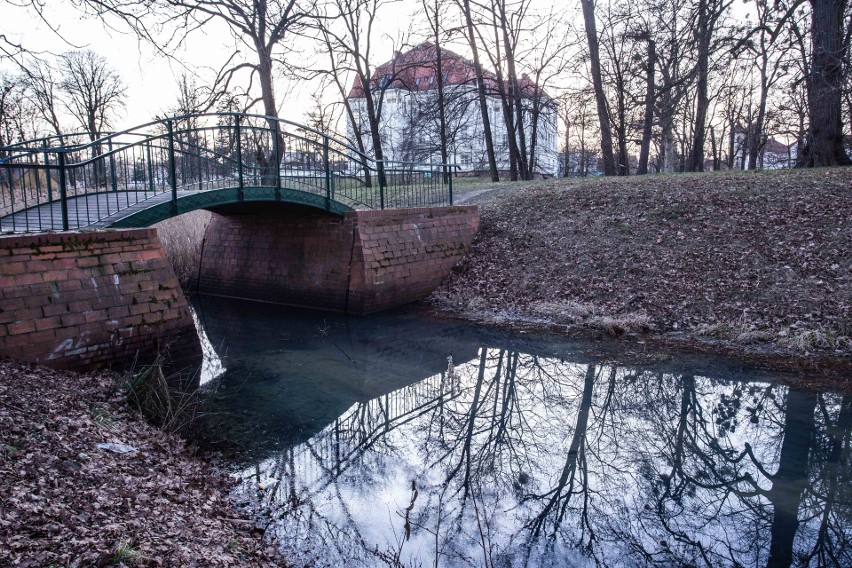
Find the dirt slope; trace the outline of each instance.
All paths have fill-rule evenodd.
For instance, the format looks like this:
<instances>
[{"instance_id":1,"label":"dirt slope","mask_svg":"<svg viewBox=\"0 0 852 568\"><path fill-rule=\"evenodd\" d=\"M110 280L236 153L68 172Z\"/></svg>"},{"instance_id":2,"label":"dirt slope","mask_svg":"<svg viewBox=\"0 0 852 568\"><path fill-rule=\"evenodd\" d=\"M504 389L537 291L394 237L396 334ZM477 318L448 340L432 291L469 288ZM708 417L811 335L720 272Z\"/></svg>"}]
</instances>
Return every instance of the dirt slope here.
<instances>
[{"instance_id":1,"label":"dirt slope","mask_svg":"<svg viewBox=\"0 0 852 568\"><path fill-rule=\"evenodd\" d=\"M579 180L554 180L516 186L505 185L471 199L480 204L481 232L467 257L430 299L439 308L490 321L534 321L608 330L612 333L648 330L657 334L682 335L797 352L852 354L852 168L780 172L735 172Z\"/></svg>"},{"instance_id":2,"label":"dirt slope","mask_svg":"<svg viewBox=\"0 0 852 568\"><path fill-rule=\"evenodd\" d=\"M269 545L253 532L253 521L241 519L228 499L228 482L194 454L177 438L154 428L129 412L122 395L115 390L117 376L106 372L83 374L56 371L29 365L0 361L0 566L185 566L261 566L284 565ZM100 442L130 445L135 451L117 454L97 446Z\"/></svg>"}]
</instances>

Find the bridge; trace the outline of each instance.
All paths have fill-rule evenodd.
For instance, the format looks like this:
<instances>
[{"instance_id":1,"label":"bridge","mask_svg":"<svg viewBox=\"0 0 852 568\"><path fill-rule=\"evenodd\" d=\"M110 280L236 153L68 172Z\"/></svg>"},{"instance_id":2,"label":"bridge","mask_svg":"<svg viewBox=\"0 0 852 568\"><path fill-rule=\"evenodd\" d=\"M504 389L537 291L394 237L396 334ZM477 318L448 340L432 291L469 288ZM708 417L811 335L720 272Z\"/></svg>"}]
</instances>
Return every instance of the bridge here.
<instances>
[{"instance_id":1,"label":"bridge","mask_svg":"<svg viewBox=\"0 0 852 568\"><path fill-rule=\"evenodd\" d=\"M26 348L22 358L64 366L108 365L114 351L125 357L144 347L149 351L160 345L166 320L186 337L193 321L154 229L143 229L199 208L211 211L196 283L199 293L358 314L370 313L419 299L432 291L469 248L479 224L476 207L454 206L451 165L377 160L326 133L274 117L233 113L214 113L167 118L104 136L61 135L0 148L0 285L0 356Z\"/></svg>"},{"instance_id":2,"label":"bridge","mask_svg":"<svg viewBox=\"0 0 852 568\"><path fill-rule=\"evenodd\" d=\"M302 125L272 117L231 113L219 113L169 118L98 137L76 134L49 137L0 148L0 232L22 233L118 227L143 227L192 210L246 202L292 203L309 206L338 215L357 209L407 208L453 204L451 165L376 160L334 137Z\"/></svg>"}]
</instances>

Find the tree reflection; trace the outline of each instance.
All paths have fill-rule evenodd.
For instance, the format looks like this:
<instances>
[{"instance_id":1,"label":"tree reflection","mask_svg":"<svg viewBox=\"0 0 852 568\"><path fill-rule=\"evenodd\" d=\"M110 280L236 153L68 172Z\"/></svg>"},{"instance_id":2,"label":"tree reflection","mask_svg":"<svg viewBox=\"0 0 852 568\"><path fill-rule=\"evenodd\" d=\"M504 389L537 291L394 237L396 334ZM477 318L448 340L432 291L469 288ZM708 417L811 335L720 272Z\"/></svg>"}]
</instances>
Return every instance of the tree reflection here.
<instances>
[{"instance_id":1,"label":"tree reflection","mask_svg":"<svg viewBox=\"0 0 852 568\"><path fill-rule=\"evenodd\" d=\"M253 484L273 480L262 496L280 519L274 526L283 542L291 542L294 554L309 563L362 565L505 566L552 564L753 566L849 566L852 511L852 397L792 389L773 383L742 382L619 367L594 361L579 363L502 348L482 348L475 360L370 401L358 403L311 439L257 465Z\"/></svg>"}]
</instances>

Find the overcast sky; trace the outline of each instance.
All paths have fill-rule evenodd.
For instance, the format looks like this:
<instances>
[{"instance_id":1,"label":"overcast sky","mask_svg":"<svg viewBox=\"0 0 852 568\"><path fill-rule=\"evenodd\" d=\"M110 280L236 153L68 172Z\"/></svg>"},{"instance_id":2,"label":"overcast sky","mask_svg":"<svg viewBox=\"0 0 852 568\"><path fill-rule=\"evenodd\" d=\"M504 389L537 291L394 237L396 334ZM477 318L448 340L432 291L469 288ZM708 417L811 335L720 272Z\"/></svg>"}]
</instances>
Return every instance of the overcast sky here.
<instances>
[{"instance_id":1,"label":"overcast sky","mask_svg":"<svg viewBox=\"0 0 852 568\"><path fill-rule=\"evenodd\" d=\"M185 71L181 63L199 76L199 85L209 81L231 52L232 40L222 25L214 22L194 34L183 50L176 54L181 64L156 55L151 46L137 41L135 36L121 27L121 23L114 21L112 29L97 18L84 16L66 0L46 0L46 16L51 24L58 27L59 36L28 7L15 6L12 0L2 0L3 6L0 33L34 51L57 54L76 48L89 48L105 56L113 67L117 69L127 86L127 105L124 114L116 121L115 128L121 129L148 122L175 103L177 78ZM382 7L375 28L385 36L377 39L373 49L374 65L392 58L393 46L391 39L412 27L413 15L420 3L415 0L403 0ZM281 108L280 117L303 123L313 95L319 88L317 83L286 84L280 81L276 86L276 94ZM576 0L536 0L542 9L554 2L580 16L579 5ZM331 89L323 96L327 102L340 99L336 89ZM736 13L745 14L743 3L737 2ZM0 62L0 68L15 71L7 62ZM303 41L299 47L306 51L313 49ZM464 54L465 48L452 48Z\"/></svg>"},{"instance_id":2,"label":"overcast sky","mask_svg":"<svg viewBox=\"0 0 852 568\"><path fill-rule=\"evenodd\" d=\"M87 48L104 55L113 67L118 70L127 87L127 104L125 112L114 126L119 129L145 123L174 104L177 92L176 79L185 71L181 63L200 76L200 84L205 78L209 81L231 52L231 38L222 26L208 25L204 31L193 34L185 49L176 54L181 64L156 55L151 46L137 41L136 36L122 29L117 21L111 28L96 18L85 17L66 0L46 0L47 6L46 14L50 24L58 27L59 36L29 8L4 2L0 30L6 36L33 51L43 51L45 57L78 48ZM282 117L302 123L311 101L311 94L320 87L315 83L295 85L281 83L276 86ZM396 35L398 30L407 29L411 20L411 14L419 3L407 0L383 9L377 28L387 34ZM392 56L392 43L386 38L378 42L374 52L383 61ZM15 67L4 61L0 66L5 70L14 71ZM340 96L335 92L326 92L326 99ZM303 43L303 49L311 49Z\"/></svg>"}]
</instances>

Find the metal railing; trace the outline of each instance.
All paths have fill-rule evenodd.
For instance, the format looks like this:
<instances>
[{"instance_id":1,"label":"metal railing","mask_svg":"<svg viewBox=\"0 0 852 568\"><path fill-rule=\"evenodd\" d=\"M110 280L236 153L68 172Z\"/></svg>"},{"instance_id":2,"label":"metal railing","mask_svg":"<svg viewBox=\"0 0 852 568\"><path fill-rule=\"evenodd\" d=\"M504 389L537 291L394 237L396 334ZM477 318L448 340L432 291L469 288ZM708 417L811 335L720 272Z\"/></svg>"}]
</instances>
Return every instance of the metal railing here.
<instances>
[{"instance_id":1,"label":"metal railing","mask_svg":"<svg viewBox=\"0 0 852 568\"><path fill-rule=\"evenodd\" d=\"M215 113L167 118L126 130L97 137L75 134L48 137L0 148L0 232L37 232L106 226L131 210L170 201L173 215L179 214L179 200L186 195L225 189L235 190L235 201L261 200L288 201L287 192L309 193L315 205L331 210L333 203L352 209L403 208L453 204L451 165L374 160L346 143L308 127L274 117L233 113Z\"/></svg>"}]
</instances>

